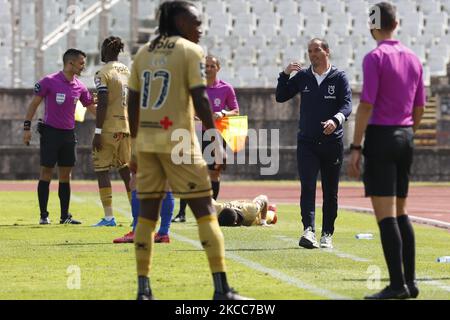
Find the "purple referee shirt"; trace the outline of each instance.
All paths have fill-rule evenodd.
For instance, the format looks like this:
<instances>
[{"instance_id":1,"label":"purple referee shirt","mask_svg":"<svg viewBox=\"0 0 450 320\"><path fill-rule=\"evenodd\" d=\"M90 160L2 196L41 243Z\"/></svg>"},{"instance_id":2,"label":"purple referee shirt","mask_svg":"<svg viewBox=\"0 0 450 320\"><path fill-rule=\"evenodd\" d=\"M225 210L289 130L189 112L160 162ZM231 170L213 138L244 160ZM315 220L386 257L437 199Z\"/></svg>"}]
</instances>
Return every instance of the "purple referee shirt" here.
<instances>
[{"instance_id":1,"label":"purple referee shirt","mask_svg":"<svg viewBox=\"0 0 450 320\"><path fill-rule=\"evenodd\" d=\"M91 94L83 83L75 77L74 77L72 81L67 80L62 71L48 75L36 83L34 90L35 95L45 98L45 106L44 123L54 128L67 130L74 129L75 125L75 110L77 102L80 101L85 107L93 103L93 99Z\"/></svg>"},{"instance_id":2,"label":"purple referee shirt","mask_svg":"<svg viewBox=\"0 0 450 320\"><path fill-rule=\"evenodd\" d=\"M219 112L225 109L230 110L234 110L239 109L238 103L236 97L233 87L228 83L224 81L220 80L216 80L213 85L207 88L207 93L212 108L212 112Z\"/></svg>"},{"instance_id":3,"label":"purple referee shirt","mask_svg":"<svg viewBox=\"0 0 450 320\"><path fill-rule=\"evenodd\" d=\"M369 123L375 125L398 126L409 126L413 125L413 108L425 105L426 99L422 66L414 52L396 40L391 40L380 41L377 47L365 56L363 62L363 87L360 100L373 105L373 111Z\"/></svg>"}]
</instances>

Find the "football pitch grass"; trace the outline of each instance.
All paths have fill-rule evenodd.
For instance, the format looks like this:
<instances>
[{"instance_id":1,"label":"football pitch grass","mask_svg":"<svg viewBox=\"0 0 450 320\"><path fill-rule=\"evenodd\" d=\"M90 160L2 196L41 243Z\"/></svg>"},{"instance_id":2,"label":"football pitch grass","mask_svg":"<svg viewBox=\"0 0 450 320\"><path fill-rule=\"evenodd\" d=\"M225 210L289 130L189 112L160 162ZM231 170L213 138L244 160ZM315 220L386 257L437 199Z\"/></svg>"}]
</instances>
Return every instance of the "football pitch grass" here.
<instances>
[{"instance_id":1,"label":"football pitch grass","mask_svg":"<svg viewBox=\"0 0 450 320\"><path fill-rule=\"evenodd\" d=\"M59 200L56 192L51 192L49 203L51 225L40 227L36 192L0 192L0 299L94 299L136 299L136 271L133 244L113 244L112 240L130 231L130 209L125 195L115 193L113 200L118 227L93 228L89 226L99 221L103 214L97 193L73 192L71 211L76 219L83 221L80 226L59 225ZM333 250L306 250L298 246L301 226L298 206L278 204L278 223L271 228L253 227L223 228L229 283L242 294L259 300L336 299L361 299L365 294L372 293L386 285L388 275L381 248L378 228L372 215L340 210L337 221ZM210 300L213 293L212 282L205 254L198 240L197 227L193 216L188 212L187 223L172 223L170 244L155 244L151 278L151 283L155 296L162 300ZM417 275L421 292L419 299L450 299L450 263L436 263L436 257L450 255L450 234L447 230L415 224L417 253ZM374 240L355 240L356 233L374 233ZM321 224L321 211L319 208L316 220L318 237Z\"/></svg>"}]
</instances>

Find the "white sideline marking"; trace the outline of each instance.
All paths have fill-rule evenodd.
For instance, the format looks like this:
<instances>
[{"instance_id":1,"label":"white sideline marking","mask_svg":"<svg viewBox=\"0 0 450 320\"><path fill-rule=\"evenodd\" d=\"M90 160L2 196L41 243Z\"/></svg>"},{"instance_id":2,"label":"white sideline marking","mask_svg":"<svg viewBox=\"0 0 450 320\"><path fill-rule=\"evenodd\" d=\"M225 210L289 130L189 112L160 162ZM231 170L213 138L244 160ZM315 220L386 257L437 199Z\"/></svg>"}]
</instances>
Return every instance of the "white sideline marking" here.
<instances>
[{"instance_id":1,"label":"white sideline marking","mask_svg":"<svg viewBox=\"0 0 450 320\"><path fill-rule=\"evenodd\" d=\"M358 262L369 262L372 260L364 258L363 258L353 255L340 251L334 248L332 249L320 249L320 251L333 254L341 258L351 259L352 260ZM297 241L297 239L290 238L285 236L273 236L283 241L291 243L295 241Z\"/></svg>"},{"instance_id":2,"label":"white sideline marking","mask_svg":"<svg viewBox=\"0 0 450 320\"><path fill-rule=\"evenodd\" d=\"M450 223L434 219L420 217L412 215L408 215L412 222L423 224L430 225L437 227L448 229L450 229ZM342 209L359 212L368 213L372 213L373 215L373 209L369 208L362 207L348 206L338 206ZM445 211L446 214L449 211Z\"/></svg>"},{"instance_id":3,"label":"white sideline marking","mask_svg":"<svg viewBox=\"0 0 450 320\"><path fill-rule=\"evenodd\" d=\"M443 284L443 283L436 280L432 280L432 278L430 277L425 277L424 279L420 280L417 281L422 284L434 286L439 288L445 291L450 292L450 286L448 285Z\"/></svg>"},{"instance_id":4,"label":"white sideline marking","mask_svg":"<svg viewBox=\"0 0 450 320\"><path fill-rule=\"evenodd\" d=\"M261 272L266 273L273 277L291 285L328 298L330 299L351 300L350 297L339 295L325 289L319 288L292 277L276 270L268 268L262 265L232 253L226 253L226 257L238 262L248 267ZM180 241L191 244L198 249L203 249L200 244L196 241L177 234L173 232L170 233L172 237ZM450 287L442 283L435 280L420 280L419 282L429 285L435 286L445 291L450 292ZM342 258L348 258L352 259L351 257L359 259L354 261L366 262L370 260L342 253L346 256ZM120 208L113 209L126 217L130 217L130 212ZM73 200L76 202L85 202L85 199L72 195ZM274 236L283 241L292 241L292 239L285 236ZM97 201L96 204L101 207L101 202ZM329 253L335 253L334 251ZM322 251L329 252L324 250Z\"/></svg>"},{"instance_id":5,"label":"white sideline marking","mask_svg":"<svg viewBox=\"0 0 450 320\"><path fill-rule=\"evenodd\" d=\"M299 288L330 299L350 300L351 298L334 293L328 290L317 287L285 274L277 270L266 267L260 264L242 257L236 254L232 253L226 252L226 257L230 259L240 263L254 270L261 272L266 273L275 278L289 284ZM171 232L171 236L180 241L190 244L198 249L203 249L199 242Z\"/></svg>"},{"instance_id":6,"label":"white sideline marking","mask_svg":"<svg viewBox=\"0 0 450 320\"><path fill-rule=\"evenodd\" d=\"M299 288L316 294L330 299L351 300L350 297L343 296L324 289L319 288L292 277L274 269L269 268L257 263L239 256L235 254L226 252L226 257L230 259L240 263L254 270L269 274L272 277L294 286ZM180 241L190 244L198 249L203 249L198 240L196 241L177 234L171 231L171 237ZM114 210L126 216L129 216L129 212L120 208L117 208ZM97 205L101 206L101 203L97 202Z\"/></svg>"},{"instance_id":7,"label":"white sideline marking","mask_svg":"<svg viewBox=\"0 0 450 320\"><path fill-rule=\"evenodd\" d=\"M114 208L114 211L116 211L120 213L124 216L128 218L132 218L132 213L130 211L132 209L128 210L129 211L120 208ZM97 205L102 206L101 202L97 202Z\"/></svg>"},{"instance_id":8,"label":"white sideline marking","mask_svg":"<svg viewBox=\"0 0 450 320\"><path fill-rule=\"evenodd\" d=\"M76 201L74 202L80 203L85 202L85 199L84 199L73 194L71 194L71 200Z\"/></svg>"},{"instance_id":9,"label":"white sideline marking","mask_svg":"<svg viewBox=\"0 0 450 320\"><path fill-rule=\"evenodd\" d=\"M120 208L114 208L114 211L116 211L120 213L124 216L128 218L131 218L132 216L131 212L129 211L124 210ZM86 199L84 199L73 194L71 194L71 199L78 203L81 203L86 202ZM100 200L96 200L95 202L99 207L103 207L102 204Z\"/></svg>"}]
</instances>

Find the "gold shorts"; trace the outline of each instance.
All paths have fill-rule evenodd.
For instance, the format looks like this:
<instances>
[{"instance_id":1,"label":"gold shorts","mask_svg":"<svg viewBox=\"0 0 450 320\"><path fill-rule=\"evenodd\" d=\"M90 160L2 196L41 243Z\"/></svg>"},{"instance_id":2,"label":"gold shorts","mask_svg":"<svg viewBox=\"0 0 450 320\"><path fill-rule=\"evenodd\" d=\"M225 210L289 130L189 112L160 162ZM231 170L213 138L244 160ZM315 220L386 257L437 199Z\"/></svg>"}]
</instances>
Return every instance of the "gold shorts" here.
<instances>
[{"instance_id":1,"label":"gold shorts","mask_svg":"<svg viewBox=\"0 0 450 320\"><path fill-rule=\"evenodd\" d=\"M175 197L186 199L206 197L212 196L211 184L206 163L202 157L201 153L194 156L195 160L193 164L174 164L171 158L171 154L144 152L137 152L137 190L139 199L150 199L161 198L165 195L166 185L167 181Z\"/></svg>"},{"instance_id":2,"label":"gold shorts","mask_svg":"<svg viewBox=\"0 0 450 320\"><path fill-rule=\"evenodd\" d=\"M104 132L101 134L102 148L100 151L93 151L93 157L94 169L96 172L103 171L107 171L113 168L121 169L127 166L130 160L131 154L130 136L126 133L112 133Z\"/></svg>"}]
</instances>

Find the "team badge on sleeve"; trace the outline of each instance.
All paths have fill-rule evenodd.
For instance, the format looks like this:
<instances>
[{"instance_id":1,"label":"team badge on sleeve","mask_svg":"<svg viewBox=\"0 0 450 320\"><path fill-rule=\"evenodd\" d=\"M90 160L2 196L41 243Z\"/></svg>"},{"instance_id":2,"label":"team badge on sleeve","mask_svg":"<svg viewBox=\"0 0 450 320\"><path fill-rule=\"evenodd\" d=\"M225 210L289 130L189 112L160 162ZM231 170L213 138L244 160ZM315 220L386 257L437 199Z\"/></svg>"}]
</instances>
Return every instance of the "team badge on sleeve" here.
<instances>
[{"instance_id":1,"label":"team badge on sleeve","mask_svg":"<svg viewBox=\"0 0 450 320\"><path fill-rule=\"evenodd\" d=\"M41 90L41 85L38 83L36 83L34 87L34 93L39 93Z\"/></svg>"}]
</instances>

